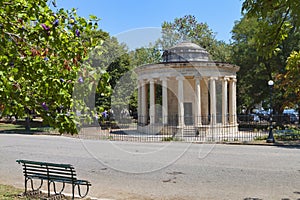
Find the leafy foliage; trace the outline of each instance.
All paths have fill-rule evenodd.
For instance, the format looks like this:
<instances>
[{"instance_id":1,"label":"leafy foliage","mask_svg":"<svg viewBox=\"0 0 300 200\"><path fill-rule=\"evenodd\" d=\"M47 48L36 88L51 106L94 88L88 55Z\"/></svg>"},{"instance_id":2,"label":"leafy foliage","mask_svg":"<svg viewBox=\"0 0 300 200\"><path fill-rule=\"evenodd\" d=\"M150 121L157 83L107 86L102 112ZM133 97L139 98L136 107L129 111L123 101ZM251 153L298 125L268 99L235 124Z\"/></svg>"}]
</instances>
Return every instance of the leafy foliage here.
<instances>
[{"instance_id":1,"label":"leafy foliage","mask_svg":"<svg viewBox=\"0 0 300 200\"><path fill-rule=\"evenodd\" d=\"M253 17L260 23L259 34L256 34L255 38L256 42L256 49L260 56L267 58L272 58L274 56L284 64L279 65L279 69L274 66L272 72L274 78L276 76L275 89L282 91L280 98L282 99L280 106L294 106L295 104L299 104L299 95L298 91L300 86L292 83L299 83L299 77L295 74L299 68L298 62L300 58L297 55L300 49L299 44L300 10L300 1L284 0L265 1L263 0L245 0L242 9L246 15Z\"/></svg>"},{"instance_id":2,"label":"leafy foliage","mask_svg":"<svg viewBox=\"0 0 300 200\"><path fill-rule=\"evenodd\" d=\"M286 71L285 74L279 74L277 78L282 81L280 87L284 89L285 91L284 97L287 99L289 100L285 102L285 105L292 107L295 103L299 103L300 101L300 86L299 88L300 82L299 76L300 72L300 52L294 51L293 51L289 57L287 61Z\"/></svg>"},{"instance_id":3,"label":"leafy foliage","mask_svg":"<svg viewBox=\"0 0 300 200\"><path fill-rule=\"evenodd\" d=\"M62 9L54 11L47 5L47 1L41 0L17 0L13 2L4 0L0 2L0 74L1 78L0 83L0 102L4 104L3 115L16 115L19 117L29 116L30 111L34 111L42 116L46 123L58 129L62 132L76 133L76 116L72 109L74 102L72 95L73 87L76 82L83 82L77 78L78 72L82 69L82 64L87 57L90 49L99 42L91 38L87 39L81 36L88 35L93 29L97 28L97 17L91 16L92 20L88 21L81 17L77 16L75 8L69 11ZM55 1L51 1L55 7Z\"/></svg>"},{"instance_id":4,"label":"leafy foliage","mask_svg":"<svg viewBox=\"0 0 300 200\"><path fill-rule=\"evenodd\" d=\"M263 0L245 0L243 4L242 9L248 15L257 18L257 20L263 22L261 25L260 32L261 33L259 37L257 37L257 43L259 51L265 56L270 56L278 50L277 46L288 37L288 34L293 25L299 26L300 24L299 15L300 17L300 4L298 1L286 0L265 1Z\"/></svg>"},{"instance_id":5,"label":"leafy foliage","mask_svg":"<svg viewBox=\"0 0 300 200\"><path fill-rule=\"evenodd\" d=\"M179 42L186 40L191 40L191 42L195 43L206 49L212 56L212 60L219 61L228 62L230 59L230 47L225 42L221 41L217 41L215 38L215 34L209 27L206 23L199 23L194 16L190 15L185 16L180 18L175 18L173 22L163 22L162 27L162 39L157 42L157 45L164 49L170 48Z\"/></svg>"},{"instance_id":6,"label":"leafy foliage","mask_svg":"<svg viewBox=\"0 0 300 200\"><path fill-rule=\"evenodd\" d=\"M238 99L238 104L239 110L245 107L248 111L256 104L266 97L264 92L265 80L268 79L266 72L265 73L266 69L260 66L260 62L257 58L256 49L253 43L255 41L254 37L258 24L254 18L244 18L240 20L242 21L237 21L232 31L232 37L233 41L232 46L232 62L240 66L240 69L238 73Z\"/></svg>"}]
</instances>

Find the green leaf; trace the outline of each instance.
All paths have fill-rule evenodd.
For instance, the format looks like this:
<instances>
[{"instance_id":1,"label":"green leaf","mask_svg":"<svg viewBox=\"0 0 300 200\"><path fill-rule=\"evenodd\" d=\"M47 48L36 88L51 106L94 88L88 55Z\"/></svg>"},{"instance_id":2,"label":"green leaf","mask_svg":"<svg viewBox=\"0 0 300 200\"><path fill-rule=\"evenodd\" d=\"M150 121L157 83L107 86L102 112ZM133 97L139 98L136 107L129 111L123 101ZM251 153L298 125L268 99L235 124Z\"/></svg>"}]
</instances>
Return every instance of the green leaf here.
<instances>
[{"instance_id":1,"label":"green leaf","mask_svg":"<svg viewBox=\"0 0 300 200\"><path fill-rule=\"evenodd\" d=\"M89 15L89 18L92 20L97 20L97 16L93 15Z\"/></svg>"}]
</instances>

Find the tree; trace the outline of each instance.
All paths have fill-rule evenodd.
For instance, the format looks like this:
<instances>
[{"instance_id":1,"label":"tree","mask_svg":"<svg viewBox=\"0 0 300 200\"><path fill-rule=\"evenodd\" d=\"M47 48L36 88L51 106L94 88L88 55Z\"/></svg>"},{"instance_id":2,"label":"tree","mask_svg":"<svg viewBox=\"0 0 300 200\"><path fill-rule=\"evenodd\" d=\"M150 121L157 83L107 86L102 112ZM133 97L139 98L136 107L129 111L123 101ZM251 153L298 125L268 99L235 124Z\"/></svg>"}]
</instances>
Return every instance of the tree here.
<instances>
[{"instance_id":1,"label":"tree","mask_svg":"<svg viewBox=\"0 0 300 200\"><path fill-rule=\"evenodd\" d=\"M255 18L259 21L264 21L261 31L260 37L257 38L258 49L262 56L269 57L273 55L276 55L281 52L285 42L298 37L299 39L300 13L300 1L284 0L265 1L263 0L245 0L242 9L244 13ZM277 84L277 88L286 91L284 95L286 97L296 96L296 98L289 98L284 101L284 105L292 106L299 103L300 94L294 91L299 91L300 85L286 84L290 82L297 83L299 78L292 73L296 72L299 67L296 63L299 62L299 42L294 44L289 52L290 56L289 56L285 70L279 71L281 72L275 75Z\"/></svg>"},{"instance_id":2,"label":"tree","mask_svg":"<svg viewBox=\"0 0 300 200\"><path fill-rule=\"evenodd\" d=\"M257 21L253 18L248 18L244 17L241 21L237 21L232 31L232 62L240 67L238 74L237 94L238 98L238 110L246 109L248 113L255 106L253 105L260 103L266 96L266 90L264 86L264 82L268 75L265 68L260 65L260 60L257 55L256 49L254 43L255 39L254 37L256 30L257 32L258 25Z\"/></svg>"},{"instance_id":3,"label":"tree","mask_svg":"<svg viewBox=\"0 0 300 200\"><path fill-rule=\"evenodd\" d=\"M100 86L101 90L97 90L96 95L96 105L99 112L103 112L103 111L111 109L111 96L114 89L117 83L123 75L131 69L129 56L127 52L127 48L124 44L120 44L116 38L110 36L108 33L103 40L101 51L101 54L96 54L92 55L90 59L92 59L94 64L99 67L106 72L106 76L102 76L100 80L103 82L98 84L107 86L105 87L101 87ZM106 91L102 92L104 88Z\"/></svg>"},{"instance_id":4,"label":"tree","mask_svg":"<svg viewBox=\"0 0 300 200\"><path fill-rule=\"evenodd\" d=\"M55 8L56 6L55 0L50 1L38 0L17 0L13 2L6 0L0 2L0 71L1 75L0 86L0 103L5 105L2 115L15 115L29 118L30 111L34 111L42 116L45 122L62 132L77 133L76 125L78 122L72 105L77 104L72 96L75 83L86 84L91 80L95 78L96 73L91 73L86 77L78 76L78 73L89 70L87 64L83 67L84 60L87 60L89 50L99 42L95 39L84 39L83 35L88 35L93 29L97 28L97 23L98 19L94 16L88 21L81 17L77 16L75 8L69 11L62 9L55 11L52 10L47 3L52 3Z\"/></svg>"},{"instance_id":5,"label":"tree","mask_svg":"<svg viewBox=\"0 0 300 200\"><path fill-rule=\"evenodd\" d=\"M265 0L245 0L242 7L242 11L248 15L254 17L259 21L263 22L261 29L261 37L257 38L257 43L262 52L265 56L269 56L276 51L279 44L288 37L288 34L293 25L298 26L300 25L300 19L299 21L300 11L300 4L298 1L286 0L264 1Z\"/></svg>"},{"instance_id":6,"label":"tree","mask_svg":"<svg viewBox=\"0 0 300 200\"><path fill-rule=\"evenodd\" d=\"M277 47L281 49L274 54L266 56L258 49L259 48L257 41L261 36L261 33L264 26L265 22L257 19L246 14L241 20L236 22L232 32L232 37L233 41L232 46L232 61L241 67L238 73L238 104L239 108L246 107L249 111L255 106L253 105L263 102L270 103L264 99L269 99L269 91L267 84L268 80L273 79L279 74L285 71L286 60L294 47L299 44L299 37L292 29L289 34L289 38L283 41ZM283 111L285 99L283 98L284 88L277 88L274 91L274 110L279 113ZM276 85L280 85L280 80L276 81ZM262 106L267 107L267 103Z\"/></svg>"},{"instance_id":7,"label":"tree","mask_svg":"<svg viewBox=\"0 0 300 200\"><path fill-rule=\"evenodd\" d=\"M163 49L168 49L176 44L181 41L188 40L199 45L207 50L215 61L228 62L230 61L229 45L228 45L223 41L217 41L213 32L206 23L199 23L194 16L190 15L185 16L180 18L175 18L173 22L163 22L162 27L162 39L157 42L157 46Z\"/></svg>"},{"instance_id":8,"label":"tree","mask_svg":"<svg viewBox=\"0 0 300 200\"><path fill-rule=\"evenodd\" d=\"M300 52L294 51L293 51L289 57L287 61L286 72L283 74L279 74L277 78L278 80L282 81L280 87L285 90L284 97L288 100L286 100L284 105L289 106L287 107L292 107L296 104L300 105L300 89L299 84L300 86L300 80L299 76L300 72Z\"/></svg>"},{"instance_id":9,"label":"tree","mask_svg":"<svg viewBox=\"0 0 300 200\"><path fill-rule=\"evenodd\" d=\"M153 45L149 45L148 47L144 47L136 49L135 50L130 52L129 55L130 55L131 63L133 67L134 68L138 67L142 65L156 63L162 61L160 51L159 51L157 46Z\"/></svg>"}]
</instances>

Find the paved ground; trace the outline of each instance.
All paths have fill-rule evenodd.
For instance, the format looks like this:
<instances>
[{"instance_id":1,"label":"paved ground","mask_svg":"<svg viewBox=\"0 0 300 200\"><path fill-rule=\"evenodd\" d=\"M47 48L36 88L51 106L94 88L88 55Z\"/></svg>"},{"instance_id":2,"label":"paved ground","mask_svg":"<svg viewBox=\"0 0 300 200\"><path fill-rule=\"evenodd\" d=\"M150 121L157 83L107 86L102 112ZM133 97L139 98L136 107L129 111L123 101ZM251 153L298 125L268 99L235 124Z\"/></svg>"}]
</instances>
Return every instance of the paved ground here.
<instances>
[{"instance_id":1,"label":"paved ground","mask_svg":"<svg viewBox=\"0 0 300 200\"><path fill-rule=\"evenodd\" d=\"M22 188L23 184L23 177L20 165L15 162L16 159L28 159L53 162L70 163L77 169L79 178L87 179L91 181L93 185L90 192L91 196L102 198L117 199L226 199L300 199L300 148L296 146L292 147L262 146L250 145L196 144L174 142L154 143L115 142L96 140L90 140L57 136L0 134L0 183L10 184Z\"/></svg>"}]
</instances>

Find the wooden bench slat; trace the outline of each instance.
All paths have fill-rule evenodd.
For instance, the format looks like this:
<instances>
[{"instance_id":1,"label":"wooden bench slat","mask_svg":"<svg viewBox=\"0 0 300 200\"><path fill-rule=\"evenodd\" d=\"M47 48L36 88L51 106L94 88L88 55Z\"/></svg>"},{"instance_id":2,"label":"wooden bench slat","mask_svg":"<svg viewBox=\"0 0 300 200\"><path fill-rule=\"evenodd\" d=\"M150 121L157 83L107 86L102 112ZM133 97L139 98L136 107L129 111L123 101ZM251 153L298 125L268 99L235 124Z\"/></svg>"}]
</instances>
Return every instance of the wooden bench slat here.
<instances>
[{"instance_id":1,"label":"wooden bench slat","mask_svg":"<svg viewBox=\"0 0 300 200\"><path fill-rule=\"evenodd\" d=\"M41 174L33 173L29 173L25 176L29 177L43 179L49 179L53 180L55 179L60 180L58 179L67 180L76 180L78 179L74 177L72 178L73 177L63 176L58 176L52 175L48 176L47 174Z\"/></svg>"},{"instance_id":2,"label":"wooden bench slat","mask_svg":"<svg viewBox=\"0 0 300 200\"><path fill-rule=\"evenodd\" d=\"M34 161L24 160L18 160L15 162L22 163L32 164L39 165L43 165L48 166L46 165L51 166L62 167L69 168L73 167L72 165L68 164L59 164L55 163L41 162Z\"/></svg>"},{"instance_id":3,"label":"wooden bench slat","mask_svg":"<svg viewBox=\"0 0 300 200\"><path fill-rule=\"evenodd\" d=\"M66 170L71 171L75 171L74 167L66 167L68 168L62 167L64 168L55 167L51 166L51 167L44 165L36 165L26 164L26 168L35 168L46 169L59 170L61 171Z\"/></svg>"},{"instance_id":4,"label":"wooden bench slat","mask_svg":"<svg viewBox=\"0 0 300 200\"><path fill-rule=\"evenodd\" d=\"M23 168L23 173L42 173L52 175L61 175L76 176L76 173L72 172L64 171L57 171L53 172L55 171L40 170L24 169Z\"/></svg>"}]
</instances>

